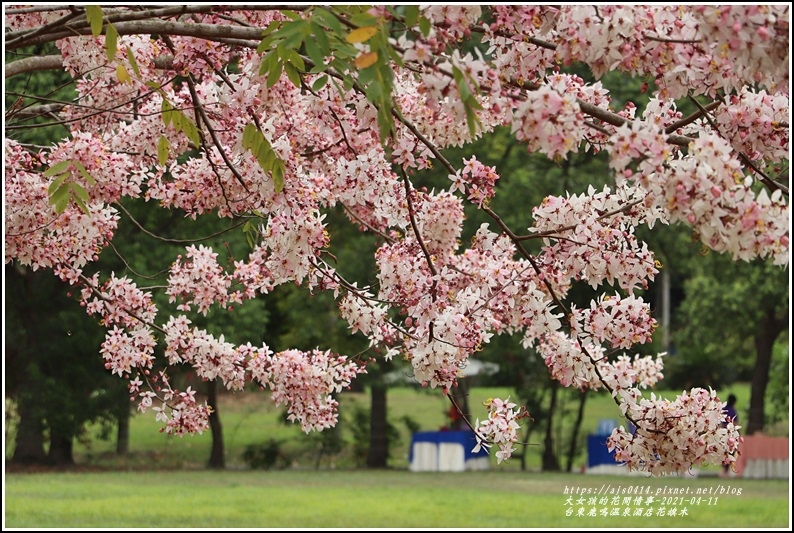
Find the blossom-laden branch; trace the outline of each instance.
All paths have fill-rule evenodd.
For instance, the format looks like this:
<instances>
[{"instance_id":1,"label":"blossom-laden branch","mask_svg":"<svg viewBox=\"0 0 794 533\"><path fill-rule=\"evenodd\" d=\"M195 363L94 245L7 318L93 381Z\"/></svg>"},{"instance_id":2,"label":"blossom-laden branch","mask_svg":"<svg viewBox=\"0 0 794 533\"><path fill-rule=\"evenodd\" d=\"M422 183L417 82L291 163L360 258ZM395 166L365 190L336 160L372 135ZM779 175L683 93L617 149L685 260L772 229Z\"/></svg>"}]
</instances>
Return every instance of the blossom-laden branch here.
<instances>
[{"instance_id":1,"label":"blossom-laden branch","mask_svg":"<svg viewBox=\"0 0 794 533\"><path fill-rule=\"evenodd\" d=\"M12 76L58 66L76 78L74 102L42 102L70 136L39 152L6 138L6 261L51 270L81 288L82 303L110 329L101 349L108 371L130 380L130 391L142 410L154 409L168 432L183 435L205 430L208 410L195 402L192 391L174 391L152 355L159 340L165 344L166 366L189 364L203 379L219 379L232 391L257 382L308 432L336 424L335 397L365 366L323 349L274 353L265 345L235 345L195 327L184 313L226 309L291 282L335 294L343 319L389 358L401 351L419 383L449 393L470 357L499 334L519 335L525 347L541 352L552 376L568 387L608 389L636 431L616 430L609 441L620 461L655 474L681 472L704 462L731 463L737 448L737 428L724 425L716 394L696 388L673 401L642 398L639 390L661 379L662 359L631 355L633 346L651 341L656 326L649 305L634 293L648 287L660 268L636 228L677 222L691 226L706 246L740 260L760 258L786 266L789 252L788 186L765 171L768 165L785 167L789 151L788 9L780 6L475 6L378 6L357 15L340 6L201 6L16 8L6 11L6 50L54 41L61 56L12 62ZM252 246L248 256L223 267L211 247L190 244L181 255L167 259L167 287L142 290L127 278L82 272L113 239L123 199L142 198L163 208L182 210L187 217L244 217ZM560 161L581 150L606 153L611 180L574 195L550 196L531 209L532 223L515 232L492 208L501 172L470 154L457 166L443 155L449 147L464 147L504 126L524 148ZM331 254L325 214L339 207L357 227L380 237L373 288L357 288L321 259ZM611 71L646 78L652 97L641 114L632 103L614 111L608 88L560 71L573 63L586 65L598 81ZM487 417L475 424L482 446L497 445L499 462L509 459L525 410L494 398ZM470 243L460 241L467 208L482 210L496 225L479 227ZM429 191L417 185L423 172L436 164L448 173L448 185ZM583 308L568 302L568 290L583 281L601 294ZM151 291L160 290L178 309L160 321ZM685 118L677 109L677 100L691 95L699 109ZM525 247L529 240L541 243L533 254ZM479 44L466 47L473 32Z\"/></svg>"}]
</instances>

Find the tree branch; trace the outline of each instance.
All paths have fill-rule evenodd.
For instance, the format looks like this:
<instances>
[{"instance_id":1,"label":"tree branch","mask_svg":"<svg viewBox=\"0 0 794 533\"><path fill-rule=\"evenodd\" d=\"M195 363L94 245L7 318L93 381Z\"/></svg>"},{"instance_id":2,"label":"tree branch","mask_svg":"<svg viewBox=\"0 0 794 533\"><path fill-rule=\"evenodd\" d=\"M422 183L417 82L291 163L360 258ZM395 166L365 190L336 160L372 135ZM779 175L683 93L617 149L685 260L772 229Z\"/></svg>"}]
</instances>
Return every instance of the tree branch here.
<instances>
[{"instance_id":1,"label":"tree branch","mask_svg":"<svg viewBox=\"0 0 794 533\"><path fill-rule=\"evenodd\" d=\"M155 234L143 227L121 203L117 202L114 205L119 209L124 212L127 217L132 221L135 226L145 234L150 237L163 242L182 245L183 244L190 244L207 240L212 239L230 231L243 225L246 222L242 221L233 225L228 228L206 236L190 239L175 239L162 237Z\"/></svg>"},{"instance_id":2,"label":"tree branch","mask_svg":"<svg viewBox=\"0 0 794 533\"><path fill-rule=\"evenodd\" d=\"M212 41L220 41L224 39L234 39L260 42L264 35L264 29L236 26L199 23L186 23L157 20L138 20L134 21L114 23L114 25L119 35L145 35L150 34L195 37ZM29 38L19 39L12 43L7 44L6 49L14 49L26 46L42 44L78 35L92 35L90 26L86 25L67 26L64 30L58 30Z\"/></svg>"},{"instance_id":3,"label":"tree branch","mask_svg":"<svg viewBox=\"0 0 794 533\"><path fill-rule=\"evenodd\" d=\"M6 79L20 74L38 71L49 70L63 69L63 63L61 55L49 55L45 56L33 56L11 62L6 64L4 75Z\"/></svg>"},{"instance_id":4,"label":"tree branch","mask_svg":"<svg viewBox=\"0 0 794 533\"><path fill-rule=\"evenodd\" d=\"M776 182L770 178L760 169L742 152L736 151L740 160L758 175L761 182L772 191L779 190L788 196L789 194L789 189L783 185ZM708 112L696 98L690 94L689 98L699 109L710 125L717 134L722 137L716 124ZM729 143L731 142L727 139L726 139Z\"/></svg>"},{"instance_id":5,"label":"tree branch","mask_svg":"<svg viewBox=\"0 0 794 533\"><path fill-rule=\"evenodd\" d=\"M172 18L188 14L217 13L243 11L269 11L280 10L303 11L312 7L307 5L263 5L221 6L210 4L199 4L161 7L147 10L107 9L103 12L105 22L113 23L120 35L126 34L121 31L120 26L132 22L144 22L161 17ZM41 34L52 36L52 33L43 33L55 25L54 23L36 28L5 33L6 47L10 49L33 44L41 44L35 38ZM72 24L66 26L69 33L64 36L73 36L77 34L91 34L90 25L85 17L81 17ZM44 11L40 8L31 11L17 10L13 13L7 11L6 14L17 14ZM77 10L70 18L84 14L84 10ZM262 29L251 27L261 34ZM261 40L261 35L250 38ZM64 6L53 10L65 10ZM43 43L53 39L48 37ZM54 40L63 38L62 34ZM157 31L150 33L161 33Z\"/></svg>"},{"instance_id":6,"label":"tree branch","mask_svg":"<svg viewBox=\"0 0 794 533\"><path fill-rule=\"evenodd\" d=\"M715 109L721 105L721 101L715 101L704 106L699 110L694 112L688 116L670 125L665 128L665 133L669 134L692 123L704 115L704 111L709 112Z\"/></svg>"}]
</instances>

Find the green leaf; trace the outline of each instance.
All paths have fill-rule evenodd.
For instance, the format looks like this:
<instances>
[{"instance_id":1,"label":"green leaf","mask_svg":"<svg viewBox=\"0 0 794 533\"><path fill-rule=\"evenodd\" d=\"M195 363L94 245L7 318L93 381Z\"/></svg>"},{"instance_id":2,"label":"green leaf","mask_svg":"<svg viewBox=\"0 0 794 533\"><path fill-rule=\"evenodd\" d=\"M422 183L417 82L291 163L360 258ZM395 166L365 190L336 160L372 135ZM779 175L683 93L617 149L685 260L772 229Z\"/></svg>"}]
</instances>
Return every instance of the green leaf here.
<instances>
[{"instance_id":1,"label":"green leaf","mask_svg":"<svg viewBox=\"0 0 794 533\"><path fill-rule=\"evenodd\" d=\"M272 170L272 175L274 182L275 187L275 191L278 195L283 189L284 187L284 168L283 163L279 160Z\"/></svg>"},{"instance_id":2,"label":"green leaf","mask_svg":"<svg viewBox=\"0 0 794 533\"><path fill-rule=\"evenodd\" d=\"M318 46L314 39L305 39L304 44L305 48L308 55L316 67L319 66L324 67L324 62L325 56ZM300 70L305 72L305 67Z\"/></svg>"},{"instance_id":3,"label":"green leaf","mask_svg":"<svg viewBox=\"0 0 794 533\"><path fill-rule=\"evenodd\" d=\"M368 12L365 11L354 15L350 18L350 22L354 25L359 27L364 26L371 26L376 23L376 17Z\"/></svg>"},{"instance_id":4,"label":"green leaf","mask_svg":"<svg viewBox=\"0 0 794 533\"><path fill-rule=\"evenodd\" d=\"M165 165L168 160L170 152L170 144L168 140L165 135L162 135L158 141L158 146L157 151L158 161L160 165Z\"/></svg>"},{"instance_id":5,"label":"green leaf","mask_svg":"<svg viewBox=\"0 0 794 533\"><path fill-rule=\"evenodd\" d=\"M277 37L276 33L271 33L268 31L276 25L280 25L282 21L273 21L268 27L265 31L266 34L258 46L256 50L258 54L262 54L272 49L272 44L276 41Z\"/></svg>"},{"instance_id":6,"label":"green leaf","mask_svg":"<svg viewBox=\"0 0 794 533\"><path fill-rule=\"evenodd\" d=\"M419 17L419 7L415 5L409 5L405 7L405 22L406 26L410 28L415 26L417 24Z\"/></svg>"},{"instance_id":7,"label":"green leaf","mask_svg":"<svg viewBox=\"0 0 794 533\"><path fill-rule=\"evenodd\" d=\"M244 149L250 149L252 146L253 140L259 132L257 128L254 123L248 123L245 128L243 134L242 144Z\"/></svg>"},{"instance_id":8,"label":"green leaf","mask_svg":"<svg viewBox=\"0 0 794 533\"><path fill-rule=\"evenodd\" d=\"M256 129L254 134L251 139L249 150L258 158L260 158L260 153L262 149L263 145L269 150L269 145L262 132Z\"/></svg>"},{"instance_id":9,"label":"green leaf","mask_svg":"<svg viewBox=\"0 0 794 533\"><path fill-rule=\"evenodd\" d=\"M90 198L86 190L80 184L76 182L72 182L71 185L74 199L79 199L85 201L83 202L88 202Z\"/></svg>"},{"instance_id":10,"label":"green leaf","mask_svg":"<svg viewBox=\"0 0 794 533\"><path fill-rule=\"evenodd\" d=\"M184 128L183 124L184 120L182 113L177 110L173 110L173 111L169 113L171 118L170 119L171 124L177 132L182 132Z\"/></svg>"},{"instance_id":11,"label":"green leaf","mask_svg":"<svg viewBox=\"0 0 794 533\"><path fill-rule=\"evenodd\" d=\"M330 11L324 7L317 7L313 12L312 21L318 20L320 25L322 24L329 29L335 34L340 34L345 31L339 19Z\"/></svg>"},{"instance_id":12,"label":"green leaf","mask_svg":"<svg viewBox=\"0 0 794 533\"><path fill-rule=\"evenodd\" d=\"M267 77L267 88L271 88L277 83L281 76L282 72L283 65L280 61L276 60L276 63L270 70Z\"/></svg>"},{"instance_id":13,"label":"green leaf","mask_svg":"<svg viewBox=\"0 0 794 533\"><path fill-rule=\"evenodd\" d=\"M97 37L101 34L103 25L103 13L101 7L97 5L89 5L85 7L86 16L87 20L90 25L93 37Z\"/></svg>"},{"instance_id":14,"label":"green leaf","mask_svg":"<svg viewBox=\"0 0 794 533\"><path fill-rule=\"evenodd\" d=\"M426 17L422 16L419 20L419 24L420 30L422 33L424 37L428 37L430 32L431 26L430 22Z\"/></svg>"},{"instance_id":15,"label":"green leaf","mask_svg":"<svg viewBox=\"0 0 794 533\"><path fill-rule=\"evenodd\" d=\"M56 178L48 187L48 196L52 196L61 186L63 183L70 175L69 173L63 173Z\"/></svg>"},{"instance_id":16,"label":"green leaf","mask_svg":"<svg viewBox=\"0 0 794 533\"><path fill-rule=\"evenodd\" d=\"M140 78L140 72L132 50L130 46L127 46L126 49L127 54L127 58L137 78Z\"/></svg>"},{"instance_id":17,"label":"green leaf","mask_svg":"<svg viewBox=\"0 0 794 533\"><path fill-rule=\"evenodd\" d=\"M312 21L310 24L310 28L315 39L314 41L317 46L324 56L330 55L331 51L330 43L325 29L315 22ZM304 42L309 42L309 39Z\"/></svg>"},{"instance_id":18,"label":"green leaf","mask_svg":"<svg viewBox=\"0 0 794 533\"><path fill-rule=\"evenodd\" d=\"M260 76L270 72L277 66L279 62L279 58L277 53L277 49L273 49L263 56L261 62L259 73Z\"/></svg>"},{"instance_id":19,"label":"green leaf","mask_svg":"<svg viewBox=\"0 0 794 533\"><path fill-rule=\"evenodd\" d=\"M70 198L69 192L71 190L68 183L62 183L50 196L49 200L50 204L56 206L56 212L60 214L64 211L67 204Z\"/></svg>"},{"instance_id":20,"label":"green leaf","mask_svg":"<svg viewBox=\"0 0 794 533\"><path fill-rule=\"evenodd\" d=\"M284 70L287 75L289 79L296 87L301 88L301 78L300 74L293 64L289 63L284 63Z\"/></svg>"},{"instance_id":21,"label":"green leaf","mask_svg":"<svg viewBox=\"0 0 794 533\"><path fill-rule=\"evenodd\" d=\"M384 105L378 108L378 120L380 137L383 144L385 144L391 136L393 127L393 118L391 114L391 108Z\"/></svg>"},{"instance_id":22,"label":"green leaf","mask_svg":"<svg viewBox=\"0 0 794 533\"><path fill-rule=\"evenodd\" d=\"M193 121L183 114L181 114L182 116L181 120L182 128L184 132L190 141L197 147L201 145L201 140L198 129L196 125Z\"/></svg>"},{"instance_id":23,"label":"green leaf","mask_svg":"<svg viewBox=\"0 0 794 533\"><path fill-rule=\"evenodd\" d=\"M323 75L316 79L312 85L312 90L316 92L320 90L327 84L328 80L328 76L327 75Z\"/></svg>"},{"instance_id":24,"label":"green leaf","mask_svg":"<svg viewBox=\"0 0 794 533\"><path fill-rule=\"evenodd\" d=\"M71 198L67 193L61 197L59 197L57 201L53 202L55 206L55 210L58 215L64 212ZM68 192L68 187L67 190Z\"/></svg>"},{"instance_id":25,"label":"green leaf","mask_svg":"<svg viewBox=\"0 0 794 533\"><path fill-rule=\"evenodd\" d=\"M46 177L55 176L53 175L59 174L63 172L68 169L73 162L70 160L66 160L55 164L46 170L43 174Z\"/></svg>"},{"instance_id":26,"label":"green leaf","mask_svg":"<svg viewBox=\"0 0 794 533\"><path fill-rule=\"evenodd\" d=\"M274 180L276 192L280 192L283 188L284 164L280 159L264 135L253 123L248 123L243 133L243 144L244 148L252 152L263 171L270 172Z\"/></svg>"},{"instance_id":27,"label":"green leaf","mask_svg":"<svg viewBox=\"0 0 794 533\"><path fill-rule=\"evenodd\" d=\"M471 106L466 105L465 108L466 115L469 132L472 138L475 138L476 132L477 127L480 123L479 119Z\"/></svg>"},{"instance_id":28,"label":"green leaf","mask_svg":"<svg viewBox=\"0 0 794 533\"><path fill-rule=\"evenodd\" d=\"M286 56L285 61L294 66L297 71L301 72L305 72L305 63L303 59L300 55L296 50L289 50Z\"/></svg>"},{"instance_id":29,"label":"green leaf","mask_svg":"<svg viewBox=\"0 0 794 533\"><path fill-rule=\"evenodd\" d=\"M164 98L161 103L161 114L164 124L166 127L173 122L174 116L176 113L168 100ZM176 127L176 124L173 125Z\"/></svg>"},{"instance_id":30,"label":"green leaf","mask_svg":"<svg viewBox=\"0 0 794 533\"><path fill-rule=\"evenodd\" d=\"M86 204L84 201L76 196L72 197L72 198L78 206L86 215L90 216L90 212ZM56 208L57 210L57 205Z\"/></svg>"},{"instance_id":31,"label":"green leaf","mask_svg":"<svg viewBox=\"0 0 794 533\"><path fill-rule=\"evenodd\" d=\"M86 181L88 183L91 185L95 185L96 181L87 171L83 164L79 161L73 161L74 166L75 166Z\"/></svg>"},{"instance_id":32,"label":"green leaf","mask_svg":"<svg viewBox=\"0 0 794 533\"><path fill-rule=\"evenodd\" d=\"M131 82L131 79L127 70L121 63L116 66L116 73L118 81L123 84L126 83Z\"/></svg>"},{"instance_id":33,"label":"green leaf","mask_svg":"<svg viewBox=\"0 0 794 533\"><path fill-rule=\"evenodd\" d=\"M105 42L108 61L112 62L115 57L117 49L118 33L114 25L109 23L108 22L106 29L106 37Z\"/></svg>"},{"instance_id":34,"label":"green leaf","mask_svg":"<svg viewBox=\"0 0 794 533\"><path fill-rule=\"evenodd\" d=\"M307 21L301 19L285 23L277 33L277 36L284 39L278 46L286 50L297 48L307 35L311 33Z\"/></svg>"},{"instance_id":35,"label":"green leaf","mask_svg":"<svg viewBox=\"0 0 794 533\"><path fill-rule=\"evenodd\" d=\"M300 20L301 18L301 14L297 12L290 10L281 10L281 13L289 18L293 20Z\"/></svg>"},{"instance_id":36,"label":"green leaf","mask_svg":"<svg viewBox=\"0 0 794 533\"><path fill-rule=\"evenodd\" d=\"M335 57L331 62L329 66L336 70L342 76L346 76L345 72L349 69L349 65L343 61L338 56L334 56ZM352 55L348 57L353 57Z\"/></svg>"},{"instance_id":37,"label":"green leaf","mask_svg":"<svg viewBox=\"0 0 794 533\"><path fill-rule=\"evenodd\" d=\"M254 248L254 235L257 233L250 221L246 221L243 227L243 232L246 237L249 247Z\"/></svg>"},{"instance_id":38,"label":"green leaf","mask_svg":"<svg viewBox=\"0 0 794 533\"><path fill-rule=\"evenodd\" d=\"M381 85L377 83L371 83L366 87L365 92L368 100L374 103L380 101L383 96L383 91Z\"/></svg>"}]
</instances>

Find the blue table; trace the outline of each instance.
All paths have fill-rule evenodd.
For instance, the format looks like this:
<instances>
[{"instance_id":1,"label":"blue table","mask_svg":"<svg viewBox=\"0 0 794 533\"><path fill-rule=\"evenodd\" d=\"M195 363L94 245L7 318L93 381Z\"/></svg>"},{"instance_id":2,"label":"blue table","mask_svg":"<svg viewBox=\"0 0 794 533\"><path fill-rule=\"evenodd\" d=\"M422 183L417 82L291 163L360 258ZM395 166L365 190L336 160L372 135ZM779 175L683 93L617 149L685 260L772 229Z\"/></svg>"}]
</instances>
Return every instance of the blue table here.
<instances>
[{"instance_id":1,"label":"blue table","mask_svg":"<svg viewBox=\"0 0 794 533\"><path fill-rule=\"evenodd\" d=\"M615 461L614 452L609 452L607 443L608 435L589 434L587 438L588 452L588 469L600 465L618 465L619 463Z\"/></svg>"},{"instance_id":2,"label":"blue table","mask_svg":"<svg viewBox=\"0 0 794 533\"><path fill-rule=\"evenodd\" d=\"M487 449L483 447L476 453L472 452L477 443L476 437L472 431L429 431L413 433L409 457L410 471L449 471L482 470L489 468L489 454Z\"/></svg>"}]
</instances>

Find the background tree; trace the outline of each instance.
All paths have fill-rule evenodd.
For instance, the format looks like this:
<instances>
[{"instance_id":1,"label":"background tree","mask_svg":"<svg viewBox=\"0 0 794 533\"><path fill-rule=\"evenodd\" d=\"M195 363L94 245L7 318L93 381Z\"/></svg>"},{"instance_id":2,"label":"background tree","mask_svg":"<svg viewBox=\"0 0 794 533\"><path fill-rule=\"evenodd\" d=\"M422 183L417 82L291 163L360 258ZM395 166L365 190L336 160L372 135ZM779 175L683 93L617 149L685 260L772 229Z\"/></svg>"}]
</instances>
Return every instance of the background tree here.
<instances>
[{"instance_id":1,"label":"background tree","mask_svg":"<svg viewBox=\"0 0 794 533\"><path fill-rule=\"evenodd\" d=\"M95 323L86 323L84 313L74 301L67 296L67 287L45 271L36 272L7 265L5 269L5 367L4 376L7 394L16 401L19 417L12 463L73 465L73 441L81 436L87 424L93 422L110 424L115 417L119 389L125 387L106 373L96 350L104 335L103 328ZM129 407L129 398L124 399Z\"/></svg>"},{"instance_id":2,"label":"background tree","mask_svg":"<svg viewBox=\"0 0 794 533\"><path fill-rule=\"evenodd\" d=\"M109 377L96 353L105 332L95 321L87 320L84 311L66 296L69 288L42 271L35 272L20 265L7 264L4 270L4 378L7 393L16 403L18 417L12 459L13 463L60 464L73 464L73 439L81 437L87 423L96 422L109 426L118 417L129 412L130 404L124 385ZM25 109L46 102L60 102L72 100L76 95L72 77L62 70L44 70L8 78L5 83L5 108ZM49 121L46 117L34 116L26 122L32 126L6 133L15 139L32 147L44 147L52 144L69 131L62 126L32 127ZM20 58L41 57L58 51L51 42L6 54L6 62Z\"/></svg>"},{"instance_id":3,"label":"background tree","mask_svg":"<svg viewBox=\"0 0 794 533\"><path fill-rule=\"evenodd\" d=\"M707 369L707 384L718 389L739 379L748 379L751 384L749 416L741 425L747 435L763 430L766 421L764 405L770 374L774 344L788 328L790 314L789 297L786 290L788 272L761 262L737 263L716 254L709 254L703 260L691 263L695 272L684 284L684 299L677 317L680 322L679 329L674 334L677 352L670 369L673 375L697 376Z\"/></svg>"}]
</instances>

